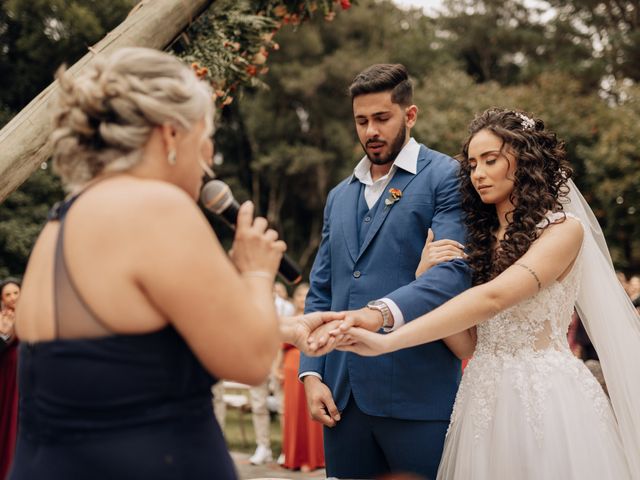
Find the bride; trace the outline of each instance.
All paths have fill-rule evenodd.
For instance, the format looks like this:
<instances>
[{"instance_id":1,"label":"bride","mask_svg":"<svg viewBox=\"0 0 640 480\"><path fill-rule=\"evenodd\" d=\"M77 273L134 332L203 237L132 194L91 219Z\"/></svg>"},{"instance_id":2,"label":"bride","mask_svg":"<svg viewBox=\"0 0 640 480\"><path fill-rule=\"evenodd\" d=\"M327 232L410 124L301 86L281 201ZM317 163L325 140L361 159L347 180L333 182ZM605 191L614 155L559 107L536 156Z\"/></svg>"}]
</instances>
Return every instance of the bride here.
<instances>
[{"instance_id":1,"label":"bride","mask_svg":"<svg viewBox=\"0 0 640 480\"><path fill-rule=\"evenodd\" d=\"M518 111L489 109L473 121L461 157L461 185L468 235L466 248L475 286L433 311L386 335L370 332L347 321L331 334L341 337L341 349L364 355L377 355L440 339L477 326L477 334L467 335L475 354L465 370L455 403L437 479L640 479L640 409L635 407L640 400L640 319L617 281L601 230L572 181L563 143L538 120ZM612 403L582 362L573 356L566 341L567 328L575 305L600 356Z\"/></svg>"}]
</instances>

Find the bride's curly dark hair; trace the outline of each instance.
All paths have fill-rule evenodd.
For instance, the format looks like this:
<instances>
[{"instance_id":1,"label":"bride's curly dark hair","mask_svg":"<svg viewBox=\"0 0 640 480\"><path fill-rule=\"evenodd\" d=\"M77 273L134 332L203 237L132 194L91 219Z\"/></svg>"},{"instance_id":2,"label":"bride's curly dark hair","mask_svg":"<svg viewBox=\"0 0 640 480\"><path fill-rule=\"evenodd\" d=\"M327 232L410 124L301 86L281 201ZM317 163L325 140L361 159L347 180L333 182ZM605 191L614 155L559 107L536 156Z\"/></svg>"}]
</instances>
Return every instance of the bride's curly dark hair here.
<instances>
[{"instance_id":1,"label":"bride's curly dark hair","mask_svg":"<svg viewBox=\"0 0 640 480\"><path fill-rule=\"evenodd\" d=\"M567 160L564 142L558 139L555 133L545 130L544 122L524 112L495 108L490 108L477 117L469 125L469 135L458 158L461 164L460 170L462 206L466 216L465 222L468 230L466 246L472 271L472 282L476 285L489 281L514 263L526 252L543 230L537 226L546 218L545 214L550 211L554 212L563 210L561 199L567 195L569 190L567 183L573 172ZM508 216L508 225L503 239L496 245L496 235L499 225L495 205L483 203L472 184L468 153L469 143L480 130L487 130L503 140L502 151L510 151L516 159L513 190L510 195L510 201L516 207Z\"/></svg>"}]
</instances>

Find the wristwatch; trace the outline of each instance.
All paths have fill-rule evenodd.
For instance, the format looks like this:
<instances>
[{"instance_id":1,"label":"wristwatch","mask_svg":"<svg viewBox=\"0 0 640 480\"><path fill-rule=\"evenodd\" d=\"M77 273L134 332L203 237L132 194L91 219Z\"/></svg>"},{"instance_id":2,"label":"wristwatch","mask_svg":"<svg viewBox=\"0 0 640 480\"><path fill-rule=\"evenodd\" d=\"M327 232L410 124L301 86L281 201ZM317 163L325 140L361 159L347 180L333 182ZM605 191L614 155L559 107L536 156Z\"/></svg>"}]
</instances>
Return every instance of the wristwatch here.
<instances>
[{"instance_id":1,"label":"wristwatch","mask_svg":"<svg viewBox=\"0 0 640 480\"><path fill-rule=\"evenodd\" d=\"M393 319L389 308L386 303L380 300L375 300L367 303L367 308L378 311L382 314L383 320L382 328L387 329L393 327Z\"/></svg>"}]
</instances>

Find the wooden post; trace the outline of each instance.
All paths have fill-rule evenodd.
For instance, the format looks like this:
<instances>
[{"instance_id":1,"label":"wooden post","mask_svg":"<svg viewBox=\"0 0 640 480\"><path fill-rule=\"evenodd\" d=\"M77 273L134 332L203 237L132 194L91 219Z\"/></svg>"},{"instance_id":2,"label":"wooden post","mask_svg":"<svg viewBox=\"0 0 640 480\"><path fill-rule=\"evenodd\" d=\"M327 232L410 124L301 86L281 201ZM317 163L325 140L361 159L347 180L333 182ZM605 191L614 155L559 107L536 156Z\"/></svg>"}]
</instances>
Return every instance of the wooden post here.
<instances>
[{"instance_id":1,"label":"wooden post","mask_svg":"<svg viewBox=\"0 0 640 480\"><path fill-rule=\"evenodd\" d=\"M134 46L164 49L174 41L214 0L142 0L133 9L123 23L110 32L83 57L70 68L69 72L76 75L93 62L96 56L107 54L123 47ZM51 148L48 139L52 129L51 116L51 108L55 99L55 93L58 87L54 81L33 100L0 131L0 202L23 183L35 169L51 156Z\"/></svg>"}]
</instances>

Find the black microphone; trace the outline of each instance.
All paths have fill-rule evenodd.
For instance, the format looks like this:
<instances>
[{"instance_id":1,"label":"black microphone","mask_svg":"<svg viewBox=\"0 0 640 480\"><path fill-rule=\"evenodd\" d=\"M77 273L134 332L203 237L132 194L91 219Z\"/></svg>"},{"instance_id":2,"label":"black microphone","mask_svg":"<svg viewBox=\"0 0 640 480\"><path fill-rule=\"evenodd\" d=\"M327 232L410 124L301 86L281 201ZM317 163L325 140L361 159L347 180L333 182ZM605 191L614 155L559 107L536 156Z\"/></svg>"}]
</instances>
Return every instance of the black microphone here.
<instances>
[{"instance_id":1,"label":"black microphone","mask_svg":"<svg viewBox=\"0 0 640 480\"><path fill-rule=\"evenodd\" d=\"M219 216L228 224L231 229L235 230L238 213L240 206L234 197L228 185L219 180L211 180L204 185L201 192L200 199L203 206L208 210ZM279 273L288 283L295 284L299 283L302 278L300 269L297 265L291 258L284 254L279 267Z\"/></svg>"}]
</instances>

